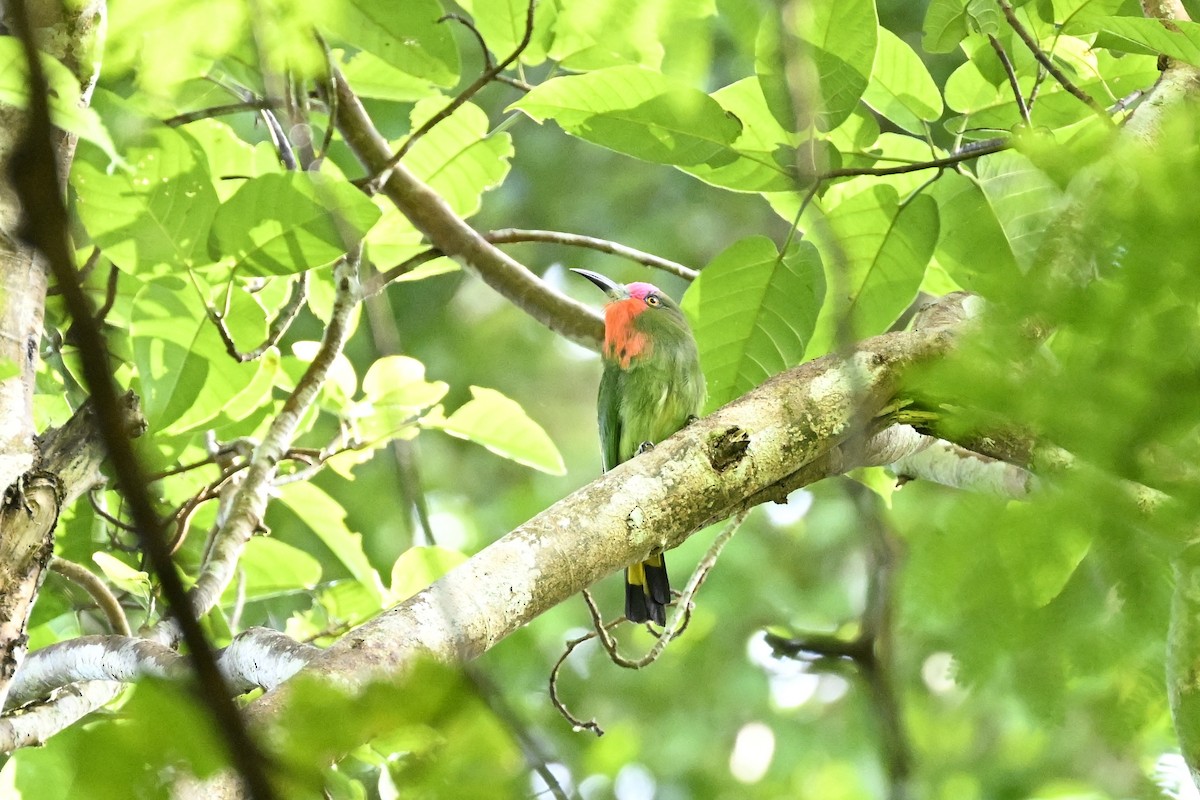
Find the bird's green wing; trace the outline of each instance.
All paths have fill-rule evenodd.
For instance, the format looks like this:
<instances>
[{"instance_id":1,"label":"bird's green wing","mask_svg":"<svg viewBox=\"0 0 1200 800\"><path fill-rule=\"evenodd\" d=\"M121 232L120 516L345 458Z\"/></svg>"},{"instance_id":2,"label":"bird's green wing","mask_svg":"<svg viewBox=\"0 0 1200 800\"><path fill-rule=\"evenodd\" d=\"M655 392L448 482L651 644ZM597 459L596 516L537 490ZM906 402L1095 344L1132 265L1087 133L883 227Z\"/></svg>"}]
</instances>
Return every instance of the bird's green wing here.
<instances>
[{"instance_id":1,"label":"bird's green wing","mask_svg":"<svg viewBox=\"0 0 1200 800\"><path fill-rule=\"evenodd\" d=\"M598 397L598 417L603 467L606 472L620 463L619 446L622 433L622 426L620 409L621 386L626 376L618 367L606 364L600 381Z\"/></svg>"}]
</instances>

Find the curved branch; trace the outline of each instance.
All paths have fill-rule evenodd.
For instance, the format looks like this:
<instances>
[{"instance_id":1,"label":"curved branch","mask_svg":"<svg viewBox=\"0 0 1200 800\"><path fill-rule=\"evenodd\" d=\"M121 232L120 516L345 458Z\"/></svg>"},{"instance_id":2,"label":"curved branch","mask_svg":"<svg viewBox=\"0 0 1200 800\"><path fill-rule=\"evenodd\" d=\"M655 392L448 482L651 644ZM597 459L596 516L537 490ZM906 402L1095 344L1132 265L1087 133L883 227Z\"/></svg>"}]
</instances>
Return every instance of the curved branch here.
<instances>
[{"instance_id":1,"label":"curved branch","mask_svg":"<svg viewBox=\"0 0 1200 800\"><path fill-rule=\"evenodd\" d=\"M526 242L540 242L586 248L618 256L651 267L656 268L690 281L695 280L699 272L674 261L615 242L584 235L553 231L518 229L509 228L494 230L483 234L485 239L494 244Z\"/></svg>"},{"instance_id":2,"label":"curved branch","mask_svg":"<svg viewBox=\"0 0 1200 800\"><path fill-rule=\"evenodd\" d=\"M30 654L15 679L6 706L10 708L20 706L63 686L82 681L106 681L131 682L144 675L167 677L186 669L182 657L170 647L147 639L125 636L91 635L68 640L45 647Z\"/></svg>"},{"instance_id":3,"label":"curved branch","mask_svg":"<svg viewBox=\"0 0 1200 800\"><path fill-rule=\"evenodd\" d=\"M938 359L952 347L960 325L893 333L867 340L850 358L830 355L785 372L712 415L690 425L649 452L621 465L530 520L404 603L357 628L319 656L305 671L329 680L350 681L400 673L421 654L452 662L477 656L539 614L605 576L658 550L675 547L708 521L722 518L744 507L744 500L797 473L804 465L821 461L834 447L852 435L861 418L876 415L896 393L900 373L911 365ZM285 694L277 689L250 705L251 716L260 720L278 712Z\"/></svg>"},{"instance_id":4,"label":"curved branch","mask_svg":"<svg viewBox=\"0 0 1200 800\"><path fill-rule=\"evenodd\" d=\"M96 575L81 565L56 556L50 562L50 569L87 591L105 615L114 634L125 636L130 636L132 632L123 608L104 582Z\"/></svg>"},{"instance_id":5,"label":"curved branch","mask_svg":"<svg viewBox=\"0 0 1200 800\"><path fill-rule=\"evenodd\" d=\"M431 245L457 261L518 307L552 330L581 345L597 350L603 337L603 324L598 312L555 291L526 267L505 254L454 213L445 200L402 165L397 163L382 186L383 192L429 241ZM343 137L368 172L375 174L383 170L390 155L387 142L375 128L362 105L341 74L337 72L335 79L337 90L337 126Z\"/></svg>"},{"instance_id":6,"label":"curved branch","mask_svg":"<svg viewBox=\"0 0 1200 800\"><path fill-rule=\"evenodd\" d=\"M186 658L168 646L151 640L123 635L84 636L50 645L31 654L17 674L6 705L8 709L23 705L70 684L81 682L110 682L129 683L146 676L176 679L186 672ZM321 651L314 646L297 642L277 631L256 627L239 634L218 656L219 666L233 694L241 694L259 688L273 688L296 673Z\"/></svg>"}]
</instances>

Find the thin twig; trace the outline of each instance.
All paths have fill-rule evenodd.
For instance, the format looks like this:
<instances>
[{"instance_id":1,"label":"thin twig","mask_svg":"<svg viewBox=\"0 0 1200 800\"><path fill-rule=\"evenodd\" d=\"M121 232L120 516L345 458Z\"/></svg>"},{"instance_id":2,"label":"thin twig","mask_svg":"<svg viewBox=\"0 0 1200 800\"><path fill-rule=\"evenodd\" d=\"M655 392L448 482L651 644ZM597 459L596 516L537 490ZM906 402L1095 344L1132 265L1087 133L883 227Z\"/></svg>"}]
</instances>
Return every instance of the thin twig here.
<instances>
[{"instance_id":1,"label":"thin twig","mask_svg":"<svg viewBox=\"0 0 1200 800\"><path fill-rule=\"evenodd\" d=\"M1037 61L1071 94L1086 104L1102 119L1112 126L1114 123L1104 108L1100 105L1086 92L1072 82L1055 64L1017 17L1014 9L1009 0L997 0L1010 26L1030 50Z\"/></svg>"},{"instance_id":2,"label":"thin twig","mask_svg":"<svg viewBox=\"0 0 1200 800\"><path fill-rule=\"evenodd\" d=\"M126 499L143 548L156 573L162 591L190 652L189 661L202 699L227 747L227 754L245 784L248 794L256 800L269 800L276 795L266 775L266 760L229 696L226 682L217 665L215 655L195 615L191 612L183 584L166 547L163 529L148 492L143 468L123 427L120 400L111 374L105 338L95 320L94 307L81 286L68 243L69 219L59 191L59 167L53 144L55 136L47 102L48 87L23 0L8 4L9 21L21 42L28 67L26 82L28 94L27 124L10 161L12 182L24 210L21 232L41 252L60 285L65 304L81 334L79 344L85 382L91 394L102 435L117 482Z\"/></svg>"},{"instance_id":3,"label":"thin twig","mask_svg":"<svg viewBox=\"0 0 1200 800\"><path fill-rule=\"evenodd\" d=\"M258 98L205 108L180 114L163 120L163 124L172 127L176 127L219 116L248 111L258 112L282 107L282 102Z\"/></svg>"},{"instance_id":4,"label":"thin twig","mask_svg":"<svg viewBox=\"0 0 1200 800\"><path fill-rule=\"evenodd\" d=\"M353 312L360 300L358 273L362 251L359 245L338 262L334 269L335 298L331 315L318 351L278 413L248 463L247 473L238 487L227 518L211 542L210 555L205 559L199 576L190 593L192 607L198 615L207 613L217 601L234 576L237 562L247 542L261 525L266 508L269 489L275 477L280 460L285 457L302 419L315 400L333 363L342 350L349 336Z\"/></svg>"},{"instance_id":5,"label":"thin twig","mask_svg":"<svg viewBox=\"0 0 1200 800\"><path fill-rule=\"evenodd\" d=\"M1022 120L1026 126L1030 125L1030 119L1029 110L1021 90L1015 70L1002 44L994 35L988 34L988 41L1000 61L1007 77Z\"/></svg>"},{"instance_id":6,"label":"thin twig","mask_svg":"<svg viewBox=\"0 0 1200 800\"><path fill-rule=\"evenodd\" d=\"M112 264L106 283L106 287L105 300L102 306L97 310L96 317L96 321L98 325L103 323L115 303L118 288L119 272L118 268Z\"/></svg>"},{"instance_id":7,"label":"thin twig","mask_svg":"<svg viewBox=\"0 0 1200 800\"><path fill-rule=\"evenodd\" d=\"M539 242L584 248L615 255L654 268L667 272L689 281L695 280L699 272L677 262L612 241L584 235L553 231L506 228L491 231L483 234L485 239L494 244L504 244L524 242Z\"/></svg>"},{"instance_id":8,"label":"thin twig","mask_svg":"<svg viewBox=\"0 0 1200 800\"><path fill-rule=\"evenodd\" d=\"M271 108L263 108L259 112L265 123L282 165L288 171L296 171L298 167L297 159L291 143L284 129L274 112Z\"/></svg>"},{"instance_id":9,"label":"thin twig","mask_svg":"<svg viewBox=\"0 0 1200 800\"><path fill-rule=\"evenodd\" d=\"M271 321L266 340L252 350L243 352L238 349L224 320L225 315L210 307L207 308L209 320L215 325L229 355L235 360L241 363L252 361L262 357L267 351L278 344L298 315L307 297L308 272L301 272L291 286L291 290L287 301Z\"/></svg>"},{"instance_id":10,"label":"thin twig","mask_svg":"<svg viewBox=\"0 0 1200 800\"><path fill-rule=\"evenodd\" d=\"M509 56L502 61L486 68L476 80L457 95L451 101L408 136L401 146L372 178L371 183L382 183L393 166L399 163L417 141L469 100L519 57L528 46L532 38L536 0L529 0L523 37ZM449 19L443 16L442 20Z\"/></svg>"},{"instance_id":11,"label":"thin twig","mask_svg":"<svg viewBox=\"0 0 1200 800\"><path fill-rule=\"evenodd\" d=\"M94 512L108 523L121 530L128 532L136 532L136 527L123 521L111 514L104 508L100 504L95 495L97 491L103 492L103 488L89 492L88 496Z\"/></svg>"},{"instance_id":12,"label":"thin twig","mask_svg":"<svg viewBox=\"0 0 1200 800\"><path fill-rule=\"evenodd\" d=\"M451 13L443 16L440 21L453 21L458 22L468 29L475 38L481 50L485 69L492 69L494 65L493 59L484 39L472 21L458 14ZM493 80L503 83L526 92L531 91L533 86L519 79L499 74L493 75Z\"/></svg>"},{"instance_id":13,"label":"thin twig","mask_svg":"<svg viewBox=\"0 0 1200 800\"><path fill-rule=\"evenodd\" d=\"M1013 148L1013 144L1008 138L998 138L969 144L947 156L926 161L890 167L861 167L841 168L828 171L817 177L818 182L845 177L868 176L885 176L910 173L930 169L941 169L983 156Z\"/></svg>"},{"instance_id":14,"label":"thin twig","mask_svg":"<svg viewBox=\"0 0 1200 800\"><path fill-rule=\"evenodd\" d=\"M656 661L671 641L683 633L689 624L694 607L693 598L715 564L725 546L740 527L749 511L741 510L731 519L717 536L695 569L676 602L671 619L646 654L635 661L620 655L617 644L609 631L621 622L626 621L624 617L606 624L589 590L581 592L593 623L593 630L582 636L567 642L564 651L552 669L549 682L549 690L552 703L562 716L577 730L589 730L602 737L604 731L594 718L585 722L574 716L560 699L557 685L558 675L567 658L580 645L594 638L599 638L602 646L613 663L626 669L641 669Z\"/></svg>"},{"instance_id":15,"label":"thin twig","mask_svg":"<svg viewBox=\"0 0 1200 800\"><path fill-rule=\"evenodd\" d=\"M55 556L50 563L50 569L82 588L91 596L107 619L112 633L125 636L132 635L128 620L123 608L104 582L96 575L80 564Z\"/></svg>"},{"instance_id":16,"label":"thin twig","mask_svg":"<svg viewBox=\"0 0 1200 800\"><path fill-rule=\"evenodd\" d=\"M385 289L394 281L403 275L443 255L440 249L430 248L419 253L407 259L399 264L364 281L363 288L363 297L373 297Z\"/></svg>"},{"instance_id":17,"label":"thin twig","mask_svg":"<svg viewBox=\"0 0 1200 800\"><path fill-rule=\"evenodd\" d=\"M603 736L605 732L595 719L584 721L576 717L560 699L557 685L559 673L563 665L578 646L596 637L596 631L591 631L581 636L566 642L564 650L552 668L549 678L549 695L553 706L572 726L575 731L591 730L597 737ZM612 628L624 620L618 620L608 624L607 628Z\"/></svg>"}]
</instances>

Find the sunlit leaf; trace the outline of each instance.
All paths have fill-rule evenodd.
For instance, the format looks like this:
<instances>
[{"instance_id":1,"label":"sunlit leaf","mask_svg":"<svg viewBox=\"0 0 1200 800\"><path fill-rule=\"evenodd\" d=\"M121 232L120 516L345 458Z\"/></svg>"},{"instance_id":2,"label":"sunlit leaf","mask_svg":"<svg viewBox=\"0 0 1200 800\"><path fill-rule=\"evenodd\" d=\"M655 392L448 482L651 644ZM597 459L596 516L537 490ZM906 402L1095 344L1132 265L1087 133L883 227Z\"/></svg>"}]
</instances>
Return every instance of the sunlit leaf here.
<instances>
[{"instance_id":1,"label":"sunlit leaf","mask_svg":"<svg viewBox=\"0 0 1200 800\"><path fill-rule=\"evenodd\" d=\"M269 276L293 273L329 264L350 250L380 217L380 211L362 192L349 184L328 178L319 173L294 173L265 175L247 180L229 200L220 206L213 221L213 245L219 253L237 256L240 274Z\"/></svg>"},{"instance_id":2,"label":"sunlit leaf","mask_svg":"<svg viewBox=\"0 0 1200 800\"><path fill-rule=\"evenodd\" d=\"M741 124L721 108L719 104L703 92L673 81L662 74L638 67L614 67L582 75L557 78L540 85L511 106L539 121L552 119L568 132L592 142L647 161L670 164L691 165L707 161L736 140L741 130Z\"/></svg>"},{"instance_id":3,"label":"sunlit leaf","mask_svg":"<svg viewBox=\"0 0 1200 800\"><path fill-rule=\"evenodd\" d=\"M489 133L490 124L486 114L477 106L467 102L415 144L406 156L405 162L419 178L428 184L449 203L454 212L463 217L469 217L479 210L483 193L502 182L509 170L509 160L514 153L509 133ZM410 122L415 130L429 118L443 109L445 101L439 97L420 101L413 109Z\"/></svg>"},{"instance_id":4,"label":"sunlit leaf","mask_svg":"<svg viewBox=\"0 0 1200 800\"><path fill-rule=\"evenodd\" d=\"M893 186L881 185L844 199L828 213L827 223L814 225L811 235L822 252L829 289L813 336L807 348L807 357L822 355L838 345L839 328L847 321L846 334L854 340L884 332L914 300L936 242L939 225L936 201L926 194L919 194L902 204Z\"/></svg>"},{"instance_id":5,"label":"sunlit leaf","mask_svg":"<svg viewBox=\"0 0 1200 800\"><path fill-rule=\"evenodd\" d=\"M907 43L886 29L880 28L878 46L870 82L863 94L863 100L880 114L903 129L918 135L924 132L928 123L940 118L943 108L939 89L918 56Z\"/></svg>"},{"instance_id":6,"label":"sunlit leaf","mask_svg":"<svg viewBox=\"0 0 1200 800\"><path fill-rule=\"evenodd\" d=\"M802 52L812 59L819 84L815 87L823 102L817 113L817 126L826 132L840 125L853 110L867 88L875 57L878 34L876 9L873 0L816 0L806 3L789 6L795 16L785 22L791 26L790 32L806 45Z\"/></svg>"},{"instance_id":7,"label":"sunlit leaf","mask_svg":"<svg viewBox=\"0 0 1200 800\"><path fill-rule=\"evenodd\" d=\"M438 22L445 12L438 0L406 0L402 14L389 0L332 0L316 4L317 18L326 30L335 37L375 56L411 75L444 87L452 86L458 77L459 63L458 53L449 24Z\"/></svg>"},{"instance_id":8,"label":"sunlit leaf","mask_svg":"<svg viewBox=\"0 0 1200 800\"><path fill-rule=\"evenodd\" d=\"M710 262L685 294L682 305L692 320L709 389L708 408L718 407L748 391L771 376L801 361L826 289L819 253L808 241L795 242L783 256L768 238L757 236L737 241Z\"/></svg>"},{"instance_id":9,"label":"sunlit leaf","mask_svg":"<svg viewBox=\"0 0 1200 800\"><path fill-rule=\"evenodd\" d=\"M100 147L111 161L119 163L121 159L106 127L97 112L79 103L82 93L78 79L59 61L43 53L40 59L48 90L47 101L54 124ZM20 40L15 36L0 37L0 102L19 108L27 108L29 100L28 65Z\"/></svg>"},{"instance_id":10,"label":"sunlit leaf","mask_svg":"<svg viewBox=\"0 0 1200 800\"><path fill-rule=\"evenodd\" d=\"M134 569L113 556L101 551L97 551L92 555L93 560L101 570L107 580L124 592L132 594L145 600L149 598L151 587L149 576L145 571Z\"/></svg>"},{"instance_id":11,"label":"sunlit leaf","mask_svg":"<svg viewBox=\"0 0 1200 800\"><path fill-rule=\"evenodd\" d=\"M1130 52L1137 53L1153 52L1160 53L1193 65L1200 65L1200 23L1183 20L1166 21L1152 18L1121 17L1087 17L1069 29L1074 32L1101 32L1107 35L1103 44L1114 49L1126 49Z\"/></svg>"},{"instance_id":12,"label":"sunlit leaf","mask_svg":"<svg viewBox=\"0 0 1200 800\"><path fill-rule=\"evenodd\" d=\"M380 579L363 551L362 534L351 531L346 524L346 511L333 497L311 483L290 483L279 487L280 500L316 535L332 554L355 579L370 591L377 594L381 591Z\"/></svg>"},{"instance_id":13,"label":"sunlit leaf","mask_svg":"<svg viewBox=\"0 0 1200 800\"><path fill-rule=\"evenodd\" d=\"M394 563L392 568L389 595L392 603L400 603L420 591L449 571L466 560L466 556L459 551L437 546L414 546L404 551Z\"/></svg>"},{"instance_id":14,"label":"sunlit leaf","mask_svg":"<svg viewBox=\"0 0 1200 800\"><path fill-rule=\"evenodd\" d=\"M471 386L472 399L460 407L447 418L438 414L425 415L421 421L422 426L437 428L457 437L478 443L500 456L554 475L565 474L566 469L561 456L552 441L542 428L528 416L517 402L492 389Z\"/></svg>"},{"instance_id":15,"label":"sunlit leaf","mask_svg":"<svg viewBox=\"0 0 1200 800\"><path fill-rule=\"evenodd\" d=\"M259 364L237 362L229 356L213 322L208 319L205 309L193 289L178 279L161 279L145 285L136 295L130 328L134 357L140 379L144 413L152 430L172 429L182 431L205 423L224 411L234 410L229 405L230 398L248 389L260 371ZM260 311L257 319L248 314L232 315L226 322L239 341L261 341L265 336L265 322ZM240 411L253 410L254 402L243 402ZM259 383L257 391L263 396L270 388Z\"/></svg>"},{"instance_id":16,"label":"sunlit leaf","mask_svg":"<svg viewBox=\"0 0 1200 800\"><path fill-rule=\"evenodd\" d=\"M767 105L758 81L747 77L713 93L711 97L742 124L742 130L736 141L727 147L726 158L713 158L710 162L681 166L683 170L711 184L739 191L784 191L794 188L795 157L794 138L776 121Z\"/></svg>"},{"instance_id":17,"label":"sunlit leaf","mask_svg":"<svg viewBox=\"0 0 1200 800\"><path fill-rule=\"evenodd\" d=\"M137 145L125 151L129 169L117 168L110 171L95 155L89 157L82 151L73 168L72 182L76 195L76 208L91 238L116 265L133 273L157 274L212 262L206 244L218 201L202 149L184 133L157 126Z\"/></svg>"},{"instance_id":18,"label":"sunlit leaf","mask_svg":"<svg viewBox=\"0 0 1200 800\"><path fill-rule=\"evenodd\" d=\"M940 221L940 235L935 252L936 259L964 289L988 294L1012 283L1020 274L1009 241L980 187L971 179L954 172L945 172L931 188L931 194L937 202ZM987 258L980 258L979 253L987 253Z\"/></svg>"},{"instance_id":19,"label":"sunlit leaf","mask_svg":"<svg viewBox=\"0 0 1200 800\"><path fill-rule=\"evenodd\" d=\"M238 566L243 575L239 579L240 586L231 584L226 590L224 602L233 602L238 592L243 592L246 599L265 599L277 596L311 591L321 578L322 570L318 560L305 551L274 538L264 537L254 537L247 542Z\"/></svg>"},{"instance_id":20,"label":"sunlit leaf","mask_svg":"<svg viewBox=\"0 0 1200 800\"><path fill-rule=\"evenodd\" d=\"M1034 167L1026 157L1016 152L1007 151L982 158L977 166L979 183L996 219L1003 230L1011 252L1022 271L1029 270L1046 228L1047 220L1053 218L1055 210L1062 201L1062 193L1043 172Z\"/></svg>"},{"instance_id":21,"label":"sunlit leaf","mask_svg":"<svg viewBox=\"0 0 1200 800\"><path fill-rule=\"evenodd\" d=\"M509 56L523 39L526 29L527 15L531 5L527 0L460 0L459 4L470 14L476 27L492 51L497 62ZM553 0L545 0L534 5L534 26L532 35L520 58L521 63L536 65L542 63L553 40L559 4Z\"/></svg>"}]
</instances>

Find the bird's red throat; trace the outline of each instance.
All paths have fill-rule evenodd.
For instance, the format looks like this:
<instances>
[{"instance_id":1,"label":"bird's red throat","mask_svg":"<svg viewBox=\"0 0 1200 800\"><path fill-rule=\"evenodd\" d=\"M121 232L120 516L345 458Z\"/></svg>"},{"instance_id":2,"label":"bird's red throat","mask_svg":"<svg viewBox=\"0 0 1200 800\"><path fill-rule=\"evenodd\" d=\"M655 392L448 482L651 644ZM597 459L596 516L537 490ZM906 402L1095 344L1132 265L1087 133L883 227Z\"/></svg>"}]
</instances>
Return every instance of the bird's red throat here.
<instances>
[{"instance_id":1,"label":"bird's red throat","mask_svg":"<svg viewBox=\"0 0 1200 800\"><path fill-rule=\"evenodd\" d=\"M634 322L637 316L647 310L647 306L636 297L610 303L605 308L605 357L612 361L617 361L622 369L629 367L631 360L646 353L650 345L649 337L635 327Z\"/></svg>"}]
</instances>

